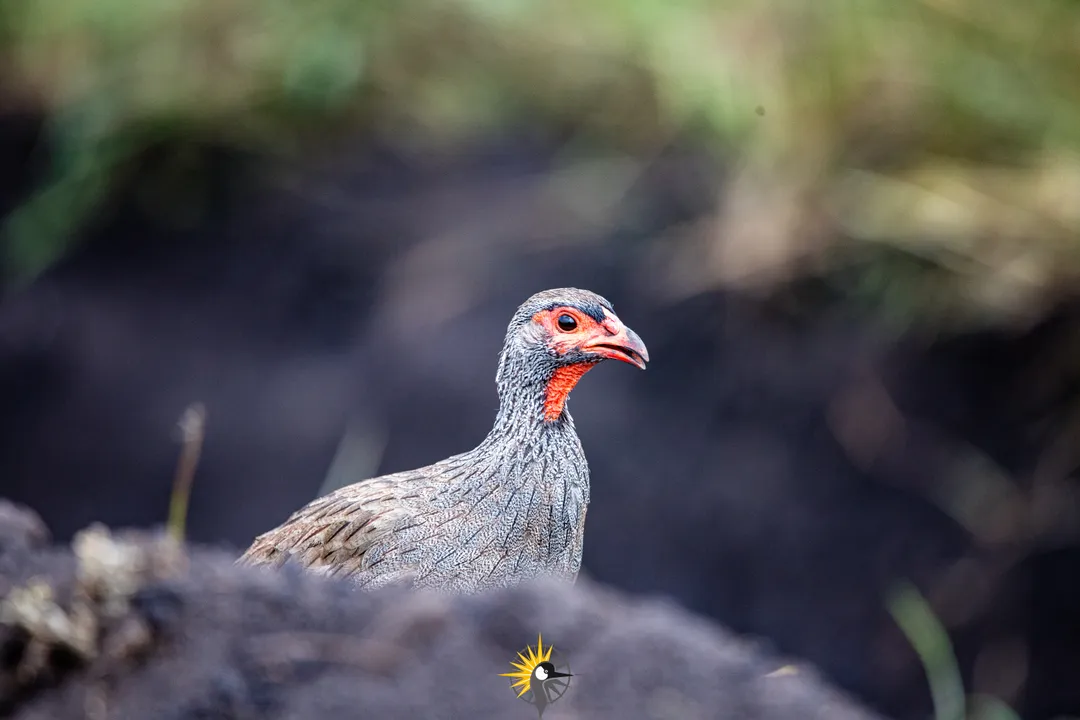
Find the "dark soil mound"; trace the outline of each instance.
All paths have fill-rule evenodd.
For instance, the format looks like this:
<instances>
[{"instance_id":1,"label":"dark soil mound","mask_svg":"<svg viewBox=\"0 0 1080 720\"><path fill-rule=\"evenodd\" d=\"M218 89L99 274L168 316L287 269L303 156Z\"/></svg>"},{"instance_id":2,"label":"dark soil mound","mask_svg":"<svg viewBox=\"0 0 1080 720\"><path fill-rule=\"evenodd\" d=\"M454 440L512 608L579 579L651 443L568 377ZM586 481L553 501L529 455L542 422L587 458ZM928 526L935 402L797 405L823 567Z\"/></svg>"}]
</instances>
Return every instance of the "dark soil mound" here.
<instances>
[{"instance_id":1,"label":"dark soil mound","mask_svg":"<svg viewBox=\"0 0 1080 720\"><path fill-rule=\"evenodd\" d=\"M368 594L292 571L273 573L233 566L231 555L204 549L182 549L163 537L139 533L114 535L100 526L81 533L69 549L50 547L46 530L36 516L0 502L0 589L4 594L0 710L19 719L108 718L171 720L309 718L531 718L536 710L515 698L499 673L509 671L509 660L541 631L570 664L575 677L565 696L545 711L544 718L784 718L850 720L874 717L823 684L809 668L791 667L761 649L667 603L633 600L584 582L575 587L539 584L487 595L455 598L393 590Z\"/></svg>"}]
</instances>

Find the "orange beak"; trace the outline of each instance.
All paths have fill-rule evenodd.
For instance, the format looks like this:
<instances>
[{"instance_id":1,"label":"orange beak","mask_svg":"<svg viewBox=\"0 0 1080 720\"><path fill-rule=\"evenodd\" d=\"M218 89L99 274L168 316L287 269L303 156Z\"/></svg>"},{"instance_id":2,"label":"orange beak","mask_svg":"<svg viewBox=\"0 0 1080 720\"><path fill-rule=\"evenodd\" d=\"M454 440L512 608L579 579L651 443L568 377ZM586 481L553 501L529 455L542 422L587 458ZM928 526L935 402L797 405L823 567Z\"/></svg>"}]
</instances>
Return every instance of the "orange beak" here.
<instances>
[{"instance_id":1,"label":"orange beak","mask_svg":"<svg viewBox=\"0 0 1080 720\"><path fill-rule=\"evenodd\" d=\"M639 336L632 330L624 325L610 314L603 327L608 331L603 334L599 334L591 338L582 345L582 349L604 358L619 360L633 365L644 370L649 359L647 348Z\"/></svg>"}]
</instances>

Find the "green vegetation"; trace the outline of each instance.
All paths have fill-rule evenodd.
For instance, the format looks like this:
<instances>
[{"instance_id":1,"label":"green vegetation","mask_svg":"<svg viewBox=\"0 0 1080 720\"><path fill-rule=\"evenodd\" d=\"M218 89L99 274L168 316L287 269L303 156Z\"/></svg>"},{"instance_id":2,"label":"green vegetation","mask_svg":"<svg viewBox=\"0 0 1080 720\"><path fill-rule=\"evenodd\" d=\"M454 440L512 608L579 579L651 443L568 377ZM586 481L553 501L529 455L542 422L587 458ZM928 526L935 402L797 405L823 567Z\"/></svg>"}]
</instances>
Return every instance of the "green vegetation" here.
<instances>
[{"instance_id":1,"label":"green vegetation","mask_svg":"<svg viewBox=\"0 0 1080 720\"><path fill-rule=\"evenodd\" d=\"M698 265L710 283L770 280L813 256L846 263L850 247L866 248L887 271L865 274L858 292L918 311L956 309L961 316L1024 314L1078 274L1080 251L1080 6L1067 0L806 0L802 2L625 0L588 3L485 0L390 2L247 0L9 0L0 6L0 38L4 38L0 101L46 112L49 133L59 150L50 178L5 227L8 255L28 277L63 253L72 231L108 190L124 161L157 140L212 141L278 153L294 152L339 130L376 132L405 144L453 143L525 117L573 122L584 145L600 152L645 155L678 134L719 152L736 169L714 241L727 249ZM928 264L935 273L889 271L897 261L904 268Z\"/></svg>"},{"instance_id":2,"label":"green vegetation","mask_svg":"<svg viewBox=\"0 0 1080 720\"><path fill-rule=\"evenodd\" d=\"M981 696L974 697L969 707L960 673L947 632L924 597L912 586L904 584L895 591L889 601L889 610L920 658L926 673L933 699L935 720L1020 720L1013 710L996 698Z\"/></svg>"},{"instance_id":3,"label":"green vegetation","mask_svg":"<svg viewBox=\"0 0 1080 720\"><path fill-rule=\"evenodd\" d=\"M182 445L169 502L167 529L170 536L178 543L184 542L189 502L195 475L201 455L205 433L206 411L202 403L194 403L187 407L178 424Z\"/></svg>"}]
</instances>

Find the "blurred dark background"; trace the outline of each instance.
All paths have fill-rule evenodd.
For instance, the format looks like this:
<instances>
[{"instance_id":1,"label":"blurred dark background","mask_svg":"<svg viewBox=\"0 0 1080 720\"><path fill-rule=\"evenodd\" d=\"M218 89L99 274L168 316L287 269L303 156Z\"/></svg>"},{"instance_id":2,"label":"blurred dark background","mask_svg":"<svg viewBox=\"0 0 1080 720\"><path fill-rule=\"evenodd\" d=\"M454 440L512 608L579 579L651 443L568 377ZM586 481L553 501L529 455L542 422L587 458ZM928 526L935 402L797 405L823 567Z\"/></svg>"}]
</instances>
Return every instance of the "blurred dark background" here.
<instances>
[{"instance_id":1,"label":"blurred dark background","mask_svg":"<svg viewBox=\"0 0 1080 720\"><path fill-rule=\"evenodd\" d=\"M1067 0L672 4L655 0L593 5L473 0L386 5L320 0L298 5L231 0L110 3L98 0L13 0L0 6L0 211L3 215L3 298L0 304L0 493L39 510L60 540L92 522L147 526L165 522L180 450L178 419L194 401L206 406L206 435L188 516L189 538L238 548L328 487L435 461L477 443L495 415L495 362L509 314L533 291L572 284L603 293L646 342L654 360L645 374L604 365L575 391L571 403L594 480L583 564L588 576L635 593L662 595L819 666L833 681L897 719L932 716L928 679L944 683L943 655L920 658L888 609L896 586L913 582L948 632L966 694L1001 701L971 705L972 717L1054 718L1080 714L1080 304L1072 284L1080 262L1080 6Z\"/></svg>"}]
</instances>

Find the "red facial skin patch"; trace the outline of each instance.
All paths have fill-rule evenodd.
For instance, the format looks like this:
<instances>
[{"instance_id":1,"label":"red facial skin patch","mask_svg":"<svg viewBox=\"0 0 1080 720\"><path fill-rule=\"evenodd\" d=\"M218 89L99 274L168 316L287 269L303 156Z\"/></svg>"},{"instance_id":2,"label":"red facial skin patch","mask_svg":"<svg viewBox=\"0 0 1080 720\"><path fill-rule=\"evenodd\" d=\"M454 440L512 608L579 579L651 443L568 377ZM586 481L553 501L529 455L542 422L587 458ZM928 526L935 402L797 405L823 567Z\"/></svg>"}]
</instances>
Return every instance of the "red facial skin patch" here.
<instances>
[{"instance_id":1,"label":"red facial skin patch","mask_svg":"<svg viewBox=\"0 0 1080 720\"><path fill-rule=\"evenodd\" d=\"M589 340L599 335L613 334L610 326L614 325L610 317L606 318L603 326L591 317L572 307L558 307L535 314L532 319L545 328L551 336L550 347L560 354L579 348ZM595 361L577 363L558 368L548 383L545 393L544 410L545 420L549 422L557 420L561 415L570 392L583 375L596 365ZM558 328L558 318L563 315L568 315L576 321L576 328L568 332Z\"/></svg>"}]
</instances>

